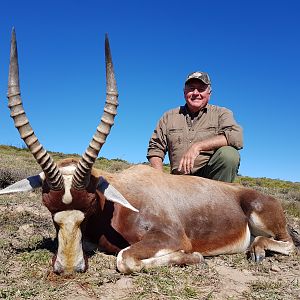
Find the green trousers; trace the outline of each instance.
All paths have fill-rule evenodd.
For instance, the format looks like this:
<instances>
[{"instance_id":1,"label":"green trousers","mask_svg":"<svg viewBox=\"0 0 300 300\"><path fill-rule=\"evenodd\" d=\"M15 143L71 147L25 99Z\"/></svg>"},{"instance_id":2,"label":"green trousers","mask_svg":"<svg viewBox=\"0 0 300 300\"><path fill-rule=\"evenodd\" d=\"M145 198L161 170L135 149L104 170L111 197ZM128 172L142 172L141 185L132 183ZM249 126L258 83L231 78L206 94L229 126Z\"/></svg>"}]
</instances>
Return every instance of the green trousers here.
<instances>
[{"instance_id":1,"label":"green trousers","mask_svg":"<svg viewBox=\"0 0 300 300\"><path fill-rule=\"evenodd\" d=\"M213 179L226 182L233 182L237 174L240 162L240 156L238 151L234 148L230 146L223 146L217 150L209 160L207 165L202 168L192 175Z\"/></svg>"}]
</instances>

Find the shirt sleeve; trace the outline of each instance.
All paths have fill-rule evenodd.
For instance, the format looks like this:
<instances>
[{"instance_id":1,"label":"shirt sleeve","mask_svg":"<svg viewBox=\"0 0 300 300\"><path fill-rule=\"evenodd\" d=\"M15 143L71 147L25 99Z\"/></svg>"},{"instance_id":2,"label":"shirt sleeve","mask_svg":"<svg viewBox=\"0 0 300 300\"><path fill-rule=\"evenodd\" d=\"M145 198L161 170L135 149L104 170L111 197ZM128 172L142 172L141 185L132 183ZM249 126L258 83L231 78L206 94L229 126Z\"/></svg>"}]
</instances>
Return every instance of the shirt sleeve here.
<instances>
[{"instance_id":1,"label":"shirt sleeve","mask_svg":"<svg viewBox=\"0 0 300 300\"><path fill-rule=\"evenodd\" d=\"M167 120L166 114L164 114L157 124L157 125L149 141L148 149L147 153L147 157L148 161L150 157L160 157L163 161L165 156L165 155L168 150L166 137L167 133L166 118Z\"/></svg>"},{"instance_id":2,"label":"shirt sleeve","mask_svg":"<svg viewBox=\"0 0 300 300\"><path fill-rule=\"evenodd\" d=\"M237 124L233 116L233 113L229 109L223 108L219 117L219 130L218 134L224 134L227 140L229 146L231 146L239 150L243 148L243 131L241 126Z\"/></svg>"}]
</instances>

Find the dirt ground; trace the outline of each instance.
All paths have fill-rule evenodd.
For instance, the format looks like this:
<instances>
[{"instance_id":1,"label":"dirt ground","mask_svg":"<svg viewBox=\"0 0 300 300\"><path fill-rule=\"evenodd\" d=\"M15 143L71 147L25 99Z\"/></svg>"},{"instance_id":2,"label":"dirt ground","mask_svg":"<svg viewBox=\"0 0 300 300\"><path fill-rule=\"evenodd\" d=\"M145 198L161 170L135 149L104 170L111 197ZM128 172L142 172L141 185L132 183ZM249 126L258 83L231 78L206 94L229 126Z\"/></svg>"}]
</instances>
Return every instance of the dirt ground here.
<instances>
[{"instance_id":1,"label":"dirt ground","mask_svg":"<svg viewBox=\"0 0 300 300\"><path fill-rule=\"evenodd\" d=\"M55 233L50 214L40 201L39 191L15 195L1 196L0 207L0 298L7 299L75 299L83 300L90 299L222 299L300 299L300 263L299 255L294 254L290 256L274 255L267 257L264 262L257 264L247 260L246 254L226 255L205 259L205 263L196 266L174 267L164 267L129 275L122 275L116 271L116 257L97 252L93 253L89 258L89 268L87 272L66 277L55 275L51 269L51 258L55 249ZM290 218L289 222L300 232L300 221L296 218Z\"/></svg>"}]
</instances>

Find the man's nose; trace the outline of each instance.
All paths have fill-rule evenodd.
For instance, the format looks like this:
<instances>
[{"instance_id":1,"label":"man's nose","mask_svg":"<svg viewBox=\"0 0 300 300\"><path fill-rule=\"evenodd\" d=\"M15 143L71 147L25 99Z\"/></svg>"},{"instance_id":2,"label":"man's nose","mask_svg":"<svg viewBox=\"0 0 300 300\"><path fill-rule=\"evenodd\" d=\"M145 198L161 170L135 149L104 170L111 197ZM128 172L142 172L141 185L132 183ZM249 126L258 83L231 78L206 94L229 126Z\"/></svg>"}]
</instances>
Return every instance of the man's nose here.
<instances>
[{"instance_id":1,"label":"man's nose","mask_svg":"<svg viewBox=\"0 0 300 300\"><path fill-rule=\"evenodd\" d=\"M193 95L198 95L196 96L200 95L201 95L201 94L197 88L196 87L193 91Z\"/></svg>"}]
</instances>

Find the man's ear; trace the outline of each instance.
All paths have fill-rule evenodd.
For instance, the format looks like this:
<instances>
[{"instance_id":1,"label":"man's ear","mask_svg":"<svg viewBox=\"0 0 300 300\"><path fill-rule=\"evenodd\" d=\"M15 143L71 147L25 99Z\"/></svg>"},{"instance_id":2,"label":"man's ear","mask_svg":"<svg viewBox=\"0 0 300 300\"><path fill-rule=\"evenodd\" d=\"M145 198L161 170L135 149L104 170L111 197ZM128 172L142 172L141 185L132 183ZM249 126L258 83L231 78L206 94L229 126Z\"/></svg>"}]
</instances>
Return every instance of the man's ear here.
<instances>
[{"instance_id":1,"label":"man's ear","mask_svg":"<svg viewBox=\"0 0 300 300\"><path fill-rule=\"evenodd\" d=\"M212 93L212 89L211 85L208 85L209 91L210 96Z\"/></svg>"},{"instance_id":2,"label":"man's ear","mask_svg":"<svg viewBox=\"0 0 300 300\"><path fill-rule=\"evenodd\" d=\"M183 87L183 93L185 97L186 91L186 86Z\"/></svg>"}]
</instances>

